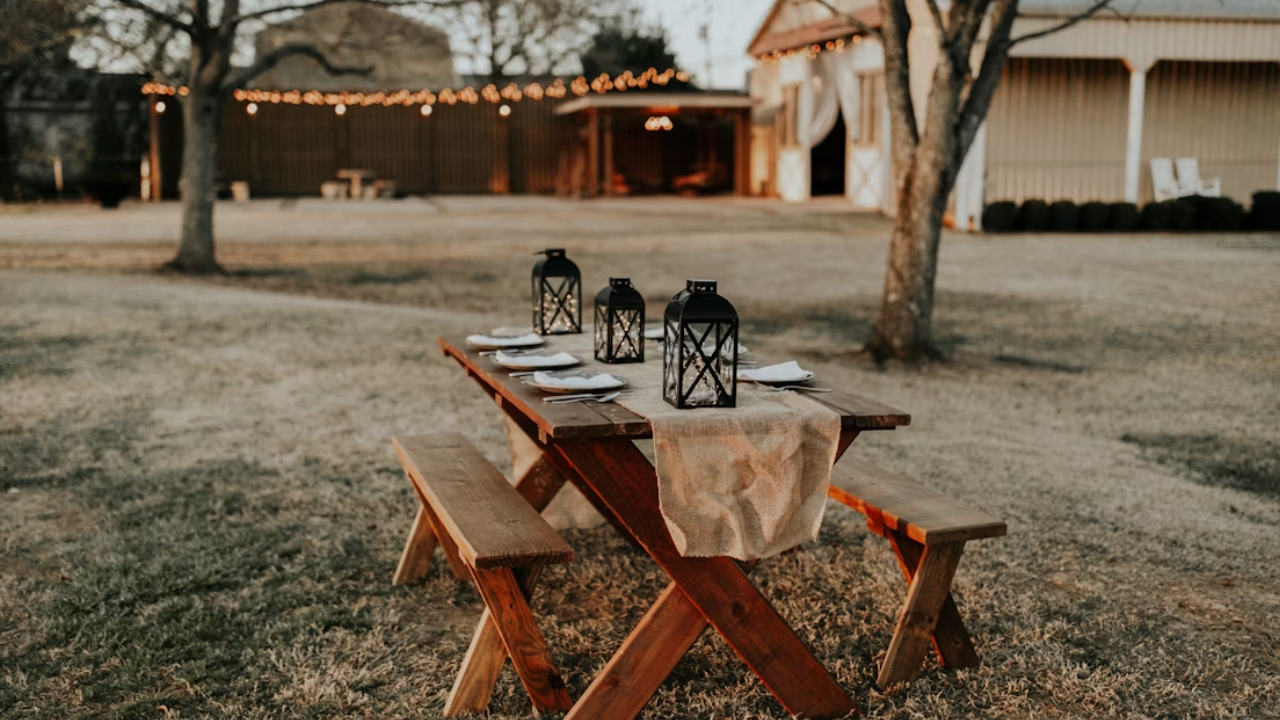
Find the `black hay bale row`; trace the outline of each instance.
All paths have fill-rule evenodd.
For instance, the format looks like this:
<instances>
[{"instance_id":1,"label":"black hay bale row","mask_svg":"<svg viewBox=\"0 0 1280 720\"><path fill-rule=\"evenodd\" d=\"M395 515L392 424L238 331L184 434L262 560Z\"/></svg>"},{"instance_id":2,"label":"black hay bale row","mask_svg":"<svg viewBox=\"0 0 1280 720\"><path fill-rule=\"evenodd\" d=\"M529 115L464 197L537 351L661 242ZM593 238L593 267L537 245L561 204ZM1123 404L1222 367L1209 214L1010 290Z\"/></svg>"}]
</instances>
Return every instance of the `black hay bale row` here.
<instances>
[{"instance_id":1,"label":"black hay bale row","mask_svg":"<svg viewBox=\"0 0 1280 720\"><path fill-rule=\"evenodd\" d=\"M1248 213L1240 204L1229 198L1195 196L1147 204L1140 209L1131 202L1108 203L1093 201L1078 205L1070 201L1057 201L1050 204L1041 199L1028 199L1020 205L1011 201L992 202L985 208L982 218L983 228L990 233L1021 232L1090 232L1189 231L1280 230L1280 191L1261 191L1254 194L1252 206Z\"/></svg>"},{"instance_id":2,"label":"black hay bale row","mask_svg":"<svg viewBox=\"0 0 1280 720\"><path fill-rule=\"evenodd\" d=\"M1280 191L1261 191L1253 194L1251 208L1248 214L1248 229L1280 231Z\"/></svg>"},{"instance_id":3,"label":"black hay bale row","mask_svg":"<svg viewBox=\"0 0 1280 720\"><path fill-rule=\"evenodd\" d=\"M1010 201L1002 201L989 204L984 211L982 219L983 227L987 232L997 233L1008 232L1071 232L1132 231L1139 226L1139 212L1132 203L1111 203L1091 202L1078 206L1070 201L1059 201L1049 204L1039 199L1028 199L1020 205Z\"/></svg>"}]
</instances>

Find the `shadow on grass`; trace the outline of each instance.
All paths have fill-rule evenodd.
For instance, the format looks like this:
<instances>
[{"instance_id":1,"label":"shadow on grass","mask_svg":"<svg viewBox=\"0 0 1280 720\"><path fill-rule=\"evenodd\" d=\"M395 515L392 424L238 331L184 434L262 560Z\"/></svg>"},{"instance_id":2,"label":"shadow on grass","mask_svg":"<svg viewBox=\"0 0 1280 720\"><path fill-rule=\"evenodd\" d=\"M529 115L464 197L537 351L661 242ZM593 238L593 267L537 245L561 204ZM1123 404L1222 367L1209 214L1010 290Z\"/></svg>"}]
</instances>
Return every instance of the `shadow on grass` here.
<instances>
[{"instance_id":1,"label":"shadow on grass","mask_svg":"<svg viewBox=\"0 0 1280 720\"><path fill-rule=\"evenodd\" d=\"M1228 438L1213 434L1145 434L1125 433L1121 441L1142 447L1144 453L1159 463L1177 466L1197 482L1207 485L1245 491L1280 500L1280 444L1269 440L1250 438Z\"/></svg>"},{"instance_id":2,"label":"shadow on grass","mask_svg":"<svg viewBox=\"0 0 1280 720\"><path fill-rule=\"evenodd\" d=\"M21 375L39 375L50 376L65 375L69 373L68 363L74 353L92 343L93 339L83 335L73 334L41 337L20 334L26 329L22 326L6 325L0 327L0 379Z\"/></svg>"},{"instance_id":3,"label":"shadow on grass","mask_svg":"<svg viewBox=\"0 0 1280 720\"><path fill-rule=\"evenodd\" d=\"M391 285L401 285L431 279L431 274L425 270L413 270L396 273L384 273L367 270L361 270L347 278L348 285L368 285L372 284Z\"/></svg>"},{"instance_id":4,"label":"shadow on grass","mask_svg":"<svg viewBox=\"0 0 1280 720\"><path fill-rule=\"evenodd\" d=\"M301 278L304 274L301 270L289 268L267 267L260 268L243 268L226 271L229 277L245 279L290 278Z\"/></svg>"},{"instance_id":5,"label":"shadow on grass","mask_svg":"<svg viewBox=\"0 0 1280 720\"><path fill-rule=\"evenodd\" d=\"M25 617L0 615L0 635L22 640L0 651L0 666L21 670L22 683L0 681L0 717L11 707L22 717L153 717L159 706L201 716L223 716L222 703L283 709L277 696L280 678L272 653L315 644L330 632L365 634L376 625L369 599L396 592L386 580L386 564L369 546L365 524L330 522L317 534L315 520L333 513L325 501L296 493L279 471L237 458L158 472L126 463L69 459L59 449L92 446L96 455L128 454L145 426L142 416L132 414L85 432L71 432L53 423L18 434L0 435L0 468L20 493L64 490L94 517L92 532L13 537L3 562L34 569L5 593L21 599ZM318 497L343 491L356 473L314 462L306 467L307 484Z\"/></svg>"}]
</instances>

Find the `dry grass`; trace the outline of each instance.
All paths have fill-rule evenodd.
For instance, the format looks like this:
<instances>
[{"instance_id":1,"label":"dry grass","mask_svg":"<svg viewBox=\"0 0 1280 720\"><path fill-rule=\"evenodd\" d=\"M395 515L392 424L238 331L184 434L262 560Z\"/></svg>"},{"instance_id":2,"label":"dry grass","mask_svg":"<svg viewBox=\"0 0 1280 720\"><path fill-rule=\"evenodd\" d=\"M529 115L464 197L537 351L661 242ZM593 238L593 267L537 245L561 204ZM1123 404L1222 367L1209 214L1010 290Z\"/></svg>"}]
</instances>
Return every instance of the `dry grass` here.
<instances>
[{"instance_id":1,"label":"dry grass","mask_svg":"<svg viewBox=\"0 0 1280 720\"><path fill-rule=\"evenodd\" d=\"M749 207L732 214L683 204L671 211L441 212L426 237L373 241L233 238L226 248L233 275L206 283L160 278L130 268L129 253L163 256L164 244L121 244L123 220L101 220L97 241L57 244L64 265L111 265L124 273L0 271L0 718L201 717L436 717L480 612L479 598L437 565L422 588L394 588L388 583L414 503L389 450L389 435L454 425L503 464L500 415L435 349L434 336L517 321L532 248L567 245L594 284L621 268L654 300L673 291L687 274L716 277L747 320L747 343L775 356L797 356L827 379L913 412L912 427L858 439L863 453L1010 521L1010 536L971 545L956 581L960 603L984 657L981 668L953 674L930 664L918 682L881 694L872 684L905 589L888 548L844 508L832 508L817 543L762 564L753 577L869 715L877 717L1251 718L1280 716L1280 481L1275 460L1280 441L1280 239L1264 236L947 238L944 248L937 329L952 362L923 370L874 368L849 351L868 334L883 269L881 222L829 214L799 221ZM578 560L548 572L534 608L573 691L580 692L665 583L661 570L603 528L567 532ZM645 711L650 718L781 717L777 704L717 637L706 636ZM51 265L50 240L22 242L0 229L0 266ZM526 698L508 669L494 698L493 717L529 717Z\"/></svg>"}]
</instances>

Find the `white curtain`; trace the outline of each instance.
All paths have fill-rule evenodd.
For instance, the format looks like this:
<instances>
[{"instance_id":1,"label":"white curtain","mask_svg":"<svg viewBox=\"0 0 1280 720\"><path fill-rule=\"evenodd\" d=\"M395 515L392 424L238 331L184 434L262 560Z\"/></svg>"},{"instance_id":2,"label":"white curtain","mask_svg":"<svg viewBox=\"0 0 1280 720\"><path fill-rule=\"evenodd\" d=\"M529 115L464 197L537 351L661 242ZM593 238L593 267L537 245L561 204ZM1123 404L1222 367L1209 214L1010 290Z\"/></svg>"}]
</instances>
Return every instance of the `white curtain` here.
<instances>
[{"instance_id":1,"label":"white curtain","mask_svg":"<svg viewBox=\"0 0 1280 720\"><path fill-rule=\"evenodd\" d=\"M843 113L848 133L853 137L857 126L859 96L857 79L849 65L850 56L844 53L826 52L810 63L814 72L810 82L809 123L801 126L806 135L800 139L805 148L811 148L825 139L835 126L837 118Z\"/></svg>"},{"instance_id":2,"label":"white curtain","mask_svg":"<svg viewBox=\"0 0 1280 720\"><path fill-rule=\"evenodd\" d=\"M851 140L858 141L861 124L860 119L860 109L861 91L859 78L853 71L852 64L847 62L843 64L839 63L840 53L834 53L837 57L833 59L832 66L836 81L836 89L842 114L844 118L848 135ZM825 55L833 55L832 52Z\"/></svg>"}]
</instances>

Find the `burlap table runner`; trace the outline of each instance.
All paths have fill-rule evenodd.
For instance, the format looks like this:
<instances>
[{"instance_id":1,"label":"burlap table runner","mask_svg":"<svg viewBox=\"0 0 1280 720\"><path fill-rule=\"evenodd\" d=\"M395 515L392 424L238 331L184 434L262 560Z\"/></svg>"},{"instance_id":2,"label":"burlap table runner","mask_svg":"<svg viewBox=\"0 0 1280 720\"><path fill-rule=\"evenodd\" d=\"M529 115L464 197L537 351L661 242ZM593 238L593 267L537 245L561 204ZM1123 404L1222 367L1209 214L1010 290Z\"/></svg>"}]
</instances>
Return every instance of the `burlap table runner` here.
<instances>
[{"instance_id":1,"label":"burlap table runner","mask_svg":"<svg viewBox=\"0 0 1280 720\"><path fill-rule=\"evenodd\" d=\"M645 363L613 365L594 362L590 329L581 335L550 337L547 349L570 351L587 360L586 370L612 373L628 379L629 389L615 402L652 422L661 512L677 548L684 556L728 556L743 560L769 557L816 538L820 526L841 428L840 415L820 403L791 392L773 392L749 383L739 383L736 408L676 409L661 398L661 350L649 343Z\"/></svg>"}]
</instances>

